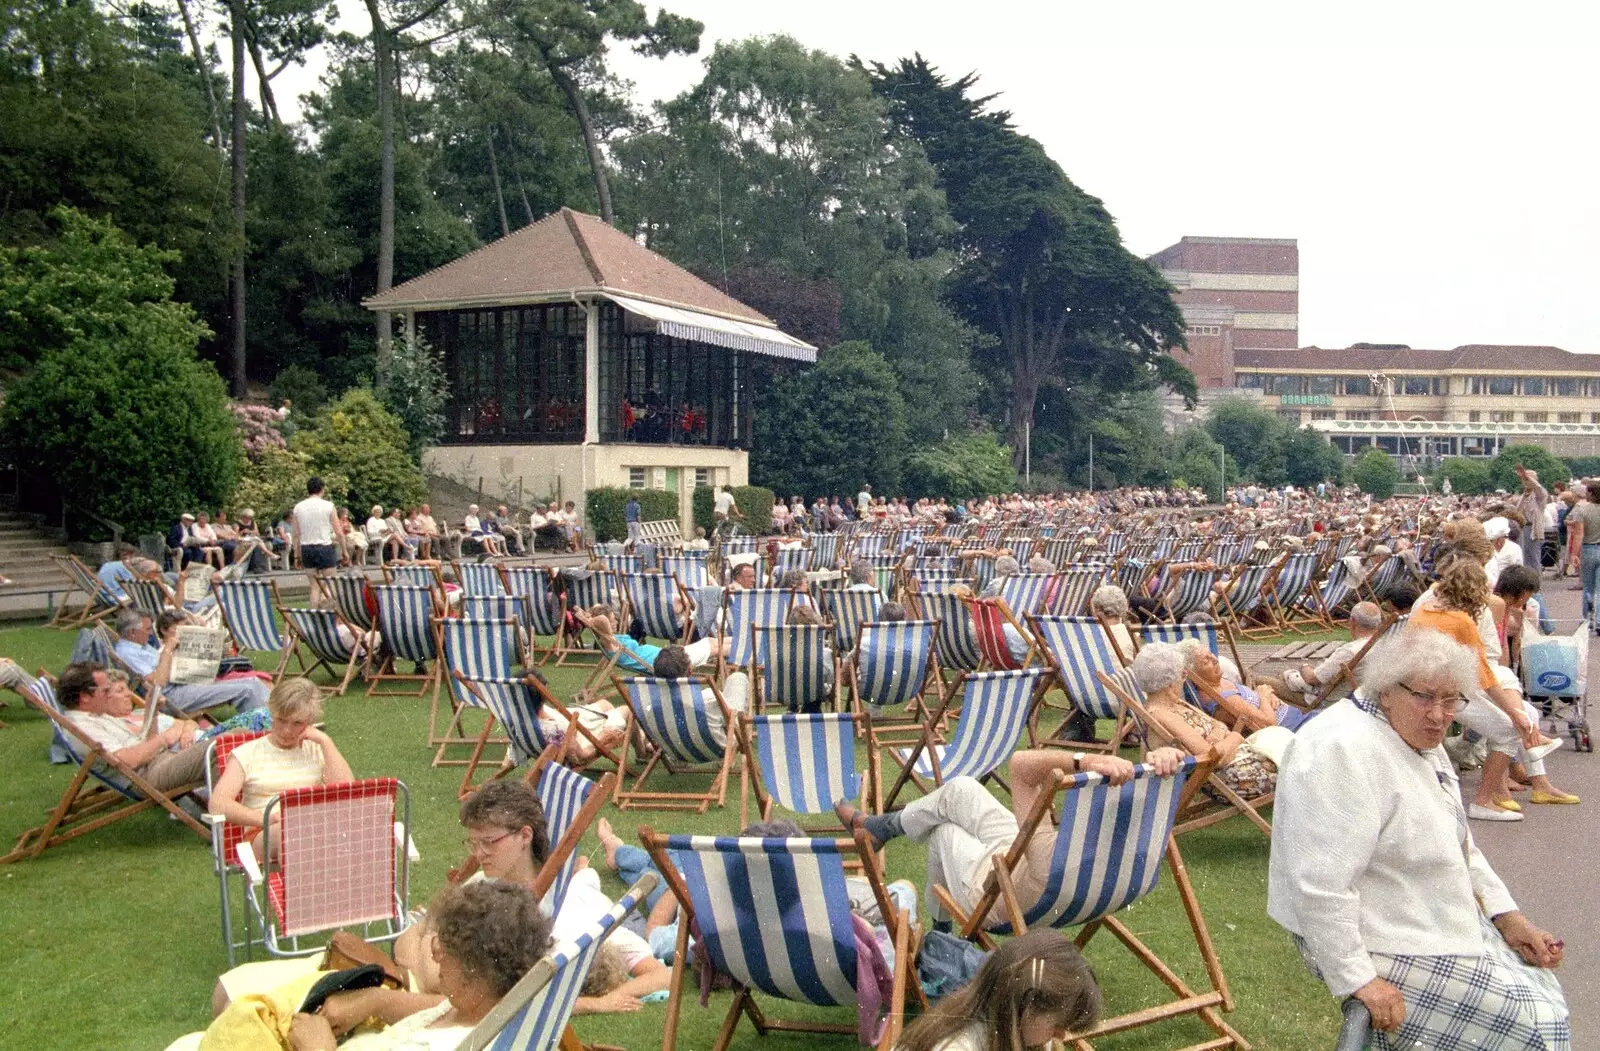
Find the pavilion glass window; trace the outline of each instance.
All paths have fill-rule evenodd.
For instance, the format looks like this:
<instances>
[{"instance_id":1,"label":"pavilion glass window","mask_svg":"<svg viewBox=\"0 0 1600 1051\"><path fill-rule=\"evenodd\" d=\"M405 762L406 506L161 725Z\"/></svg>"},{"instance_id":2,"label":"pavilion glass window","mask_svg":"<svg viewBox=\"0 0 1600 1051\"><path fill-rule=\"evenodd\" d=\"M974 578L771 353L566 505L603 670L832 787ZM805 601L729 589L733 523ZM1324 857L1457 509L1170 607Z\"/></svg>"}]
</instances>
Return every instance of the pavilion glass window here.
<instances>
[{"instance_id":1,"label":"pavilion glass window","mask_svg":"<svg viewBox=\"0 0 1600 1051\"><path fill-rule=\"evenodd\" d=\"M1308 381L1308 393L1314 395L1332 395L1337 394L1338 378L1333 376L1311 376Z\"/></svg>"},{"instance_id":2,"label":"pavilion glass window","mask_svg":"<svg viewBox=\"0 0 1600 1051\"><path fill-rule=\"evenodd\" d=\"M1298 395L1303 393L1304 377L1297 375L1274 375L1269 377L1266 393L1277 395Z\"/></svg>"},{"instance_id":3,"label":"pavilion glass window","mask_svg":"<svg viewBox=\"0 0 1600 1051\"><path fill-rule=\"evenodd\" d=\"M639 330L614 303L600 307L600 437L602 441L748 448L750 427L744 371L744 352Z\"/></svg>"},{"instance_id":4,"label":"pavilion glass window","mask_svg":"<svg viewBox=\"0 0 1600 1051\"><path fill-rule=\"evenodd\" d=\"M1487 385L1487 393L1494 396L1516 396L1518 384L1516 379L1511 377L1489 377Z\"/></svg>"},{"instance_id":5,"label":"pavilion glass window","mask_svg":"<svg viewBox=\"0 0 1600 1051\"><path fill-rule=\"evenodd\" d=\"M1426 396L1432 392L1432 381L1427 377L1406 376L1399 379L1396 384L1396 393L1406 396Z\"/></svg>"},{"instance_id":6,"label":"pavilion glass window","mask_svg":"<svg viewBox=\"0 0 1600 1051\"><path fill-rule=\"evenodd\" d=\"M585 391L585 322L581 310L573 303L538 306L419 313L418 323L440 353L451 390L447 405L445 442L479 442L574 443L583 439Z\"/></svg>"},{"instance_id":7,"label":"pavilion glass window","mask_svg":"<svg viewBox=\"0 0 1600 1051\"><path fill-rule=\"evenodd\" d=\"M1542 396L1546 394L1547 380L1542 377L1524 377L1522 381L1522 393L1526 396Z\"/></svg>"},{"instance_id":8,"label":"pavilion glass window","mask_svg":"<svg viewBox=\"0 0 1600 1051\"><path fill-rule=\"evenodd\" d=\"M1373 393L1371 381L1366 377L1345 377L1342 381L1343 388L1341 393L1347 396L1369 396Z\"/></svg>"},{"instance_id":9,"label":"pavilion glass window","mask_svg":"<svg viewBox=\"0 0 1600 1051\"><path fill-rule=\"evenodd\" d=\"M1553 385L1555 396L1564 397L1577 397L1584 396L1584 381L1577 378L1557 378L1549 382Z\"/></svg>"}]
</instances>

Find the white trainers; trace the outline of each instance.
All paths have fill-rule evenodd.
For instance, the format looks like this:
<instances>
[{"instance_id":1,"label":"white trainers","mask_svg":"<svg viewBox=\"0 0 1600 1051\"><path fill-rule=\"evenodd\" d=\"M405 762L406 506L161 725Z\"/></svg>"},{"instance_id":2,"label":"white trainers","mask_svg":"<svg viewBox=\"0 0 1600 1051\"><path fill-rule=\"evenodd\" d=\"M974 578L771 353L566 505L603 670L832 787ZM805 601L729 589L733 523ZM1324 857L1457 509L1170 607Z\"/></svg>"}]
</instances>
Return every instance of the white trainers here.
<instances>
[{"instance_id":1,"label":"white trainers","mask_svg":"<svg viewBox=\"0 0 1600 1051\"><path fill-rule=\"evenodd\" d=\"M1545 744L1523 750L1524 757L1527 762L1535 762L1544 758L1551 753L1562 747L1564 742L1563 738L1558 737Z\"/></svg>"},{"instance_id":2,"label":"white trainers","mask_svg":"<svg viewBox=\"0 0 1600 1051\"><path fill-rule=\"evenodd\" d=\"M1496 807L1488 807L1473 803L1468 806L1467 812L1470 819L1486 821L1515 822L1524 820L1523 813L1506 810Z\"/></svg>"}]
</instances>

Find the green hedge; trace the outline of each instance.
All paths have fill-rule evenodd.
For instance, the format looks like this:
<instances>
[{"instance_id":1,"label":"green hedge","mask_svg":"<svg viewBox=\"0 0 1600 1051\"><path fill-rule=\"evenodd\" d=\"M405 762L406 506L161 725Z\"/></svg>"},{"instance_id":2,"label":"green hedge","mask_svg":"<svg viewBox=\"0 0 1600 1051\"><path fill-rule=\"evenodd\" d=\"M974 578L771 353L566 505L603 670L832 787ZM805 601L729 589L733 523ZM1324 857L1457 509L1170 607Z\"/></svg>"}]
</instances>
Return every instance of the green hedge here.
<instances>
[{"instance_id":1,"label":"green hedge","mask_svg":"<svg viewBox=\"0 0 1600 1051\"><path fill-rule=\"evenodd\" d=\"M630 497L637 496L641 506L641 521L652 521L670 519L676 520L678 516L678 495L664 490L602 487L587 491L585 519L593 542L627 539L625 508Z\"/></svg>"},{"instance_id":2,"label":"green hedge","mask_svg":"<svg viewBox=\"0 0 1600 1051\"><path fill-rule=\"evenodd\" d=\"M755 535L765 535L771 532L771 515L775 498L772 490L758 486L733 486L733 494L738 507L744 515L743 526ZM693 493L693 517L695 525L705 528L709 534L714 526L714 503L716 491L715 487L697 487Z\"/></svg>"}]
</instances>

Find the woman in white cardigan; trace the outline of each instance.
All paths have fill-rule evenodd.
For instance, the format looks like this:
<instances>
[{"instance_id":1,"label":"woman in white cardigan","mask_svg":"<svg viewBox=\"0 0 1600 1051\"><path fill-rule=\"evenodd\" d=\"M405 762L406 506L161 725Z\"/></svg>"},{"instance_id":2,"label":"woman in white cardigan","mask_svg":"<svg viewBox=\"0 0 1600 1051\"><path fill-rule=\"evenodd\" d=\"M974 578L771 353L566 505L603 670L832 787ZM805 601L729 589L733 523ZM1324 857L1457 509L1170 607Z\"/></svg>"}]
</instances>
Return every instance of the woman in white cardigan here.
<instances>
[{"instance_id":1,"label":"woman in white cardigan","mask_svg":"<svg viewBox=\"0 0 1600 1051\"><path fill-rule=\"evenodd\" d=\"M1466 648L1438 632L1412 632L1377 646L1363 663L1360 693L1331 707L1294 737L1279 773L1269 877L1268 914L1292 933L1307 965L1339 999L1354 995L1371 1009L1377 1051L1416 1047L1442 1051L1571 1051L1568 1013L1561 987L1551 970L1562 960L1564 944L1526 919L1470 837L1454 768L1440 744L1476 675L1476 660Z\"/></svg>"}]
</instances>

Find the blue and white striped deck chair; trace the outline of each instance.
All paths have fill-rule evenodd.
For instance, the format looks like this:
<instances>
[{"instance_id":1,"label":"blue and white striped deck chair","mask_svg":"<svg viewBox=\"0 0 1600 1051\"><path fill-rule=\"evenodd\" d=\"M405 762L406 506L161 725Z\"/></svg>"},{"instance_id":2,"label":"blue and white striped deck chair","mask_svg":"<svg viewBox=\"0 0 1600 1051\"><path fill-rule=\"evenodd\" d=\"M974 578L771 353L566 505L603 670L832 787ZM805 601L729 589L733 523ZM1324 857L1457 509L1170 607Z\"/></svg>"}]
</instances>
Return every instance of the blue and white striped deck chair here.
<instances>
[{"instance_id":1,"label":"blue and white striped deck chair","mask_svg":"<svg viewBox=\"0 0 1600 1051\"><path fill-rule=\"evenodd\" d=\"M309 678L319 668L325 668L338 682L337 686L321 686L324 693L343 697L356 671L360 648L348 643L340 634L342 619L335 610L321 609L281 608L289 641L289 653L298 664L300 674ZM301 646L310 651L312 659L309 663L300 651ZM355 637L361 633L347 627Z\"/></svg>"},{"instance_id":2,"label":"blue and white striped deck chair","mask_svg":"<svg viewBox=\"0 0 1600 1051\"><path fill-rule=\"evenodd\" d=\"M981 594L993 577L995 568L996 556L980 555L969 560L967 573L973 578L973 589L975 593Z\"/></svg>"},{"instance_id":3,"label":"blue and white striped deck chair","mask_svg":"<svg viewBox=\"0 0 1600 1051\"><path fill-rule=\"evenodd\" d=\"M276 675L288 662L290 642L279 629L275 616L279 601L275 584L270 580L246 580L226 582L218 580L214 585L214 591L224 624L240 650L274 653L279 657Z\"/></svg>"},{"instance_id":4,"label":"blue and white striped deck chair","mask_svg":"<svg viewBox=\"0 0 1600 1051\"><path fill-rule=\"evenodd\" d=\"M814 534L811 541L811 570L816 571L830 571L838 567L841 544L841 535L837 533Z\"/></svg>"},{"instance_id":5,"label":"blue and white striped deck chair","mask_svg":"<svg viewBox=\"0 0 1600 1051\"><path fill-rule=\"evenodd\" d=\"M1116 724L1110 741L1071 741L1074 745L1115 754L1125 736L1128 725L1128 716L1121 702L1100 683L1095 674L1102 671L1114 676L1122 673L1122 666L1105 626L1095 617L1033 616L1030 620L1034 637L1073 708L1094 719L1114 720ZM1056 741L1068 741L1057 732Z\"/></svg>"},{"instance_id":6,"label":"blue and white striped deck chair","mask_svg":"<svg viewBox=\"0 0 1600 1051\"><path fill-rule=\"evenodd\" d=\"M439 707L436 699L430 712L429 744L436 747L432 766L462 765L466 760L446 760L448 745L470 745L477 739L475 734L468 735L463 731L462 720L466 708L483 708L477 697L463 684L463 680L504 679L513 677L513 668L522 662L523 649L520 626L513 618L493 619L473 619L458 617L439 620L438 626L446 679L449 688L450 718L442 729L438 723Z\"/></svg>"},{"instance_id":7,"label":"blue and white striped deck chair","mask_svg":"<svg viewBox=\"0 0 1600 1051\"><path fill-rule=\"evenodd\" d=\"M459 617L472 620L514 620L523 631L523 644L521 652L527 652L526 630L528 625L527 604L523 596L498 593L490 595L464 595L461 601Z\"/></svg>"},{"instance_id":8,"label":"blue and white striped deck chair","mask_svg":"<svg viewBox=\"0 0 1600 1051\"><path fill-rule=\"evenodd\" d=\"M1405 559L1400 555L1392 555L1372 570L1360 589L1366 597L1375 602L1381 602L1382 597L1406 572Z\"/></svg>"},{"instance_id":9,"label":"blue and white striped deck chair","mask_svg":"<svg viewBox=\"0 0 1600 1051\"><path fill-rule=\"evenodd\" d=\"M1269 595L1268 585L1272 577L1281 571L1282 560L1241 566L1231 580L1219 606L1238 634L1250 637L1257 635L1277 634L1279 630L1270 615L1268 603ZM1248 618L1264 619L1267 623L1249 623Z\"/></svg>"},{"instance_id":10,"label":"blue and white striped deck chair","mask_svg":"<svg viewBox=\"0 0 1600 1051\"><path fill-rule=\"evenodd\" d=\"M1351 582L1348 568L1342 560L1337 559L1329 564L1326 578L1320 588L1313 587L1303 605L1313 602L1316 610L1315 621L1331 629L1341 607L1357 598L1357 589Z\"/></svg>"},{"instance_id":11,"label":"blue and white striped deck chair","mask_svg":"<svg viewBox=\"0 0 1600 1051\"><path fill-rule=\"evenodd\" d=\"M76 725L60 707L52 679L40 677L22 687L24 698L51 721L54 749L59 749L80 768L44 825L22 832L10 853L0 857L1 864L37 857L48 849L149 808L160 806L207 842L212 838L209 830L176 803L177 798L205 784L201 778L195 784L164 792L154 788L136 769L120 763Z\"/></svg>"},{"instance_id":12,"label":"blue and white striped deck chair","mask_svg":"<svg viewBox=\"0 0 1600 1051\"><path fill-rule=\"evenodd\" d=\"M608 936L620 926L626 915L644 902L658 880L655 874L645 872L607 913L570 942L562 942L540 959L458 1044L455 1051L553 1051L562 1045L572 1011L592 964Z\"/></svg>"},{"instance_id":13,"label":"blue and white striped deck chair","mask_svg":"<svg viewBox=\"0 0 1600 1051\"><path fill-rule=\"evenodd\" d=\"M1213 587L1217 583L1218 571L1210 569L1189 569L1173 572L1173 578L1165 591L1165 602L1169 617L1176 621L1181 621L1191 614L1199 612L1211 613L1213 604Z\"/></svg>"},{"instance_id":14,"label":"blue and white striped deck chair","mask_svg":"<svg viewBox=\"0 0 1600 1051\"><path fill-rule=\"evenodd\" d=\"M1163 778L1147 765L1138 765L1131 780L1114 788L1098 773L1057 774L1055 790L1042 792L1009 851L995 859L995 867L1009 875L1026 858L1032 865L1047 845L1050 849L1045 889L1036 902L1017 901L1009 880L992 879L969 915L962 912L945 887L934 887L934 896L956 916L960 932L993 948L991 933L1012 934L1039 927L1078 928L1081 945L1105 927L1172 990L1173 999L1138 1012L1100 1020L1094 1029L1074 1034L1086 1047L1091 1039L1193 1015L1216 1035L1199 1046L1222 1049L1250 1046L1219 1014L1233 1009L1231 993L1173 833L1182 815L1210 768L1187 757L1175 774ZM1160 881L1165 857L1210 986L1194 990L1116 915L1146 897ZM1145 916L1139 927L1170 928L1171 924ZM992 911L1006 918L984 929ZM1060 795L1060 804L1053 830L1051 817ZM1034 841L1053 835L1053 845Z\"/></svg>"},{"instance_id":15,"label":"blue and white striped deck chair","mask_svg":"<svg viewBox=\"0 0 1600 1051\"><path fill-rule=\"evenodd\" d=\"M1000 595L1017 619L1040 612L1052 582L1056 579L1055 574L1031 573L1019 573L1004 578L1001 583Z\"/></svg>"},{"instance_id":16,"label":"blue and white striped deck chair","mask_svg":"<svg viewBox=\"0 0 1600 1051\"><path fill-rule=\"evenodd\" d=\"M935 651L939 667L948 672L970 672L980 667L983 659L971 613L962 599L954 595L940 592L931 592L917 596L921 620L938 622L938 628L935 634Z\"/></svg>"},{"instance_id":17,"label":"blue and white striped deck chair","mask_svg":"<svg viewBox=\"0 0 1600 1051\"><path fill-rule=\"evenodd\" d=\"M616 594L613 579L609 573L596 571L582 577L563 575L562 580L565 586L565 610L584 609L600 604L615 605ZM563 617L555 646L556 662L558 666L574 659L588 660L598 664L605 664L605 657L598 647L588 647L583 644L583 632L581 628L574 631L570 618Z\"/></svg>"},{"instance_id":18,"label":"blue and white striped deck chair","mask_svg":"<svg viewBox=\"0 0 1600 1051\"><path fill-rule=\"evenodd\" d=\"M507 595L521 597L524 621L530 633L529 646L531 656L538 654L538 663L543 664L552 655L554 642L539 654L537 640L542 638L554 640L561 630L564 608L562 598L556 594L548 570L537 566L502 566L500 567Z\"/></svg>"},{"instance_id":19,"label":"blue and white striped deck chair","mask_svg":"<svg viewBox=\"0 0 1600 1051\"><path fill-rule=\"evenodd\" d=\"M899 708L921 698L929 684L934 641L935 622L927 620L917 621L869 622L862 625L852 664L852 693L864 713L873 719L882 716L891 708Z\"/></svg>"},{"instance_id":20,"label":"blue and white striped deck chair","mask_svg":"<svg viewBox=\"0 0 1600 1051\"><path fill-rule=\"evenodd\" d=\"M1222 646L1225 642L1232 662L1242 677L1247 673L1229 629L1226 623L1208 623L1148 624L1141 626L1139 636L1141 646L1151 643L1179 644L1192 639L1200 641L1214 655L1224 657ZM1184 692L1189 701L1208 713L1214 710L1216 703L1204 700L1192 683L1185 682Z\"/></svg>"},{"instance_id":21,"label":"blue and white striped deck chair","mask_svg":"<svg viewBox=\"0 0 1600 1051\"><path fill-rule=\"evenodd\" d=\"M1094 591L1105 583L1107 568L1100 565L1069 565L1059 574L1054 597L1047 612L1059 616L1080 616L1086 614Z\"/></svg>"},{"instance_id":22,"label":"blue and white striped deck chair","mask_svg":"<svg viewBox=\"0 0 1600 1051\"><path fill-rule=\"evenodd\" d=\"M1321 558L1314 550L1287 554L1272 581L1268 603L1279 631L1287 631L1306 624L1321 624L1311 587Z\"/></svg>"},{"instance_id":23,"label":"blue and white striped deck chair","mask_svg":"<svg viewBox=\"0 0 1600 1051\"><path fill-rule=\"evenodd\" d=\"M504 595L506 592L499 566L492 562L475 562L455 561L453 565L456 580L462 589L463 597L490 596Z\"/></svg>"},{"instance_id":24,"label":"blue and white striped deck chair","mask_svg":"<svg viewBox=\"0 0 1600 1051\"><path fill-rule=\"evenodd\" d=\"M769 705L780 706L791 712L818 713L830 700L837 711L837 668L829 651L830 629L823 625L785 624L772 626L752 626L753 672L752 709L759 712Z\"/></svg>"},{"instance_id":25,"label":"blue and white striped deck chair","mask_svg":"<svg viewBox=\"0 0 1600 1051\"><path fill-rule=\"evenodd\" d=\"M739 751L739 728L714 682L694 677L678 679L631 677L617 683L629 704L629 742L634 742L634 730L642 734L651 751L642 770L629 787L619 779L614 800L620 809L683 809L704 813L710 805L725 805L727 780ZM654 792L644 787L658 764L670 774L714 774L710 785L702 791Z\"/></svg>"},{"instance_id":26,"label":"blue and white striped deck chair","mask_svg":"<svg viewBox=\"0 0 1600 1051\"><path fill-rule=\"evenodd\" d=\"M637 573L621 575L633 618L641 623L646 636L678 643L687 641L693 606L690 596L684 591L674 576L661 573ZM680 601L684 612L678 612L676 605Z\"/></svg>"},{"instance_id":27,"label":"blue and white striped deck chair","mask_svg":"<svg viewBox=\"0 0 1600 1051\"><path fill-rule=\"evenodd\" d=\"M711 583L705 553L663 555L659 557L663 573L674 576L684 588L692 592Z\"/></svg>"},{"instance_id":28,"label":"blue and white striped deck chair","mask_svg":"<svg viewBox=\"0 0 1600 1051\"><path fill-rule=\"evenodd\" d=\"M751 792L756 798L758 820L770 820L775 805L797 814L831 814L835 804L859 799L863 783L856 765L856 729L854 717L848 714L791 714L745 717L746 739L752 745L746 757L740 821L741 828L749 824L748 801ZM807 831L843 834L835 822L828 828Z\"/></svg>"},{"instance_id":29,"label":"blue and white striped deck chair","mask_svg":"<svg viewBox=\"0 0 1600 1051\"><path fill-rule=\"evenodd\" d=\"M1119 531L1113 531L1104 535L1100 546L1107 555L1114 556L1121 554L1126 544L1126 533Z\"/></svg>"},{"instance_id":30,"label":"blue and white striped deck chair","mask_svg":"<svg viewBox=\"0 0 1600 1051\"><path fill-rule=\"evenodd\" d=\"M736 991L713 1051L726 1051L742 1015L749 1015L764 1029L855 1035L859 1041L889 1051L899 1039L911 960L908 914L894 908L878 874L878 862L860 831L855 840L823 838L767 839L659 835L641 828L640 836L679 902L680 920L672 988L678 992L669 1002L661 1051L674 1051L683 999L693 995L688 944L690 926L698 930L697 942L713 970L734 980ZM860 1015L859 973L874 973L870 966L858 968L857 940L846 879L846 863L857 863L870 883L896 951L893 972L867 1000L882 1003L877 1018ZM755 994L821 1007L857 1008L850 1025L802 1019L771 1019L755 1005Z\"/></svg>"},{"instance_id":31,"label":"blue and white striped deck chair","mask_svg":"<svg viewBox=\"0 0 1600 1051\"><path fill-rule=\"evenodd\" d=\"M132 578L121 581L121 585L130 605L135 609L153 619L159 617L161 613L181 605L163 582L139 578Z\"/></svg>"},{"instance_id":32,"label":"blue and white striped deck chair","mask_svg":"<svg viewBox=\"0 0 1600 1051\"><path fill-rule=\"evenodd\" d=\"M622 766L620 750L601 743L543 683L537 672L531 672L525 677L457 681L474 694L479 706L487 710L493 718L487 721L475 741L475 749L468 761L460 791L463 797L473 789L472 780L495 726L502 728L510 745L500 768L501 773L536 757L554 744L558 747L561 762L577 770L601 758ZM547 738L545 730L538 717L543 709L556 724L565 724L559 744ZM593 746L591 757L579 760L574 746L579 735Z\"/></svg>"},{"instance_id":33,"label":"blue and white striped deck chair","mask_svg":"<svg viewBox=\"0 0 1600 1051\"><path fill-rule=\"evenodd\" d=\"M1025 565L1033 553L1035 541L1032 537L1022 536L1011 536L1004 539L1002 546L1011 550L1013 555L1019 563Z\"/></svg>"},{"instance_id":34,"label":"blue and white striped deck chair","mask_svg":"<svg viewBox=\"0 0 1600 1051\"><path fill-rule=\"evenodd\" d=\"M1178 538L1171 536L1153 538L1150 549L1150 557L1159 560L1170 560L1179 543Z\"/></svg>"},{"instance_id":35,"label":"blue and white striped deck chair","mask_svg":"<svg viewBox=\"0 0 1600 1051\"><path fill-rule=\"evenodd\" d=\"M804 572L809 570L812 556L811 550L803 547L781 548L776 550L771 569L771 581L774 586L778 586L787 572L794 570Z\"/></svg>"},{"instance_id":36,"label":"blue and white striped deck chair","mask_svg":"<svg viewBox=\"0 0 1600 1051\"><path fill-rule=\"evenodd\" d=\"M836 654L853 653L861 626L875 618L879 609L886 600L881 592L876 590L822 589L818 593L825 612L832 620Z\"/></svg>"},{"instance_id":37,"label":"blue and white striped deck chair","mask_svg":"<svg viewBox=\"0 0 1600 1051\"><path fill-rule=\"evenodd\" d=\"M636 574L642 572L642 565L639 555L628 553L611 553L600 556L607 571L614 574Z\"/></svg>"},{"instance_id":38,"label":"blue and white striped deck chair","mask_svg":"<svg viewBox=\"0 0 1600 1051\"><path fill-rule=\"evenodd\" d=\"M791 590L771 588L724 591L723 637L730 639L730 653L723 660L723 667L749 668L755 659L752 643L751 629L755 627L770 627L784 624L789 610L797 601L797 593Z\"/></svg>"},{"instance_id":39,"label":"blue and white striped deck chair","mask_svg":"<svg viewBox=\"0 0 1600 1051\"><path fill-rule=\"evenodd\" d=\"M1063 569L1070 565L1077 557L1078 539L1075 537L1062 537L1058 536L1045 540L1042 551L1042 555L1059 569Z\"/></svg>"},{"instance_id":40,"label":"blue and white striped deck chair","mask_svg":"<svg viewBox=\"0 0 1600 1051\"><path fill-rule=\"evenodd\" d=\"M432 589L442 593L443 585L439 562L416 561L387 563L383 569L387 581L391 584Z\"/></svg>"},{"instance_id":41,"label":"blue and white striped deck chair","mask_svg":"<svg viewBox=\"0 0 1600 1051\"><path fill-rule=\"evenodd\" d=\"M369 680L368 697L381 693L388 695L424 696L431 690L436 703L441 678L436 637L433 622L435 615L435 592L431 588L402 585L381 585L374 588L378 609L378 623L383 642L383 651ZM407 660L426 667L425 671L402 674L395 669L397 660ZM417 690L378 690L379 684L386 682L417 683Z\"/></svg>"},{"instance_id":42,"label":"blue and white striped deck chair","mask_svg":"<svg viewBox=\"0 0 1600 1051\"><path fill-rule=\"evenodd\" d=\"M961 775L984 781L998 777L998 769L1009 760L1023 734L1029 731L1035 706L1054 674L1050 667L1033 667L1018 670L969 673L955 684L938 711L926 721L921 739L911 747L889 747L888 754L902 769L896 781L881 803L885 811L891 810L906 781L914 781L923 792ZM960 690L960 712L948 744L939 744L934 732Z\"/></svg>"},{"instance_id":43,"label":"blue and white striped deck chair","mask_svg":"<svg viewBox=\"0 0 1600 1051\"><path fill-rule=\"evenodd\" d=\"M328 585L335 607L347 623L362 631L370 631L376 628L376 621L366 602L367 578L361 572L332 574L324 578L324 582Z\"/></svg>"},{"instance_id":44,"label":"blue and white striped deck chair","mask_svg":"<svg viewBox=\"0 0 1600 1051\"><path fill-rule=\"evenodd\" d=\"M61 604L46 625L51 627L80 628L120 610L126 604L75 555L49 554L49 558L68 579L70 586L63 594ZM74 608L68 602L74 592L80 592L85 596L82 605Z\"/></svg>"},{"instance_id":45,"label":"blue and white striped deck chair","mask_svg":"<svg viewBox=\"0 0 1600 1051\"><path fill-rule=\"evenodd\" d=\"M867 533L858 533L853 539L853 548L852 557L881 555L888 553L887 548L888 536L882 533L871 532Z\"/></svg>"}]
</instances>

